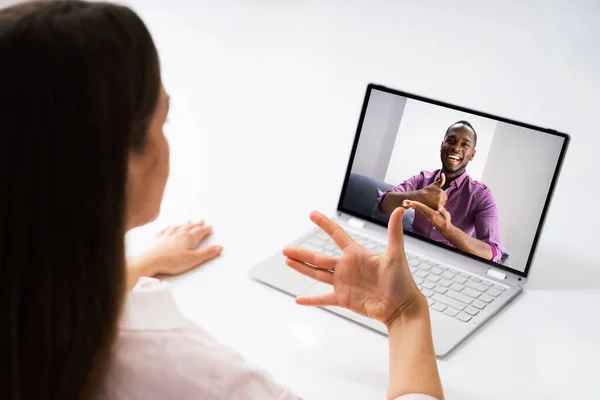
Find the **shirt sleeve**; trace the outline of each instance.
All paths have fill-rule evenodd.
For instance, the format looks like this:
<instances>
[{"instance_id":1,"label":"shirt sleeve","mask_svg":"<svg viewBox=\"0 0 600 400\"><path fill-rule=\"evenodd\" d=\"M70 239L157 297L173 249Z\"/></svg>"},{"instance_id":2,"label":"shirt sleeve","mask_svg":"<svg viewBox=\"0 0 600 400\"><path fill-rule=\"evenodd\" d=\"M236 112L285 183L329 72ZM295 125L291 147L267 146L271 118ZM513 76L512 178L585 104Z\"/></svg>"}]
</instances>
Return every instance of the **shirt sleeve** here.
<instances>
[{"instance_id":1,"label":"shirt sleeve","mask_svg":"<svg viewBox=\"0 0 600 400\"><path fill-rule=\"evenodd\" d=\"M396 399L393 400L439 400L431 396L423 394L408 394L396 398Z\"/></svg>"},{"instance_id":2,"label":"shirt sleeve","mask_svg":"<svg viewBox=\"0 0 600 400\"><path fill-rule=\"evenodd\" d=\"M186 318L179 312L172 293L172 284L144 277L127 297L121 327L110 366L100 393L99 399L124 400L171 399L236 400L250 399L291 400L298 399L291 391L276 382L267 371L247 360L238 352L222 343L199 326Z\"/></svg>"},{"instance_id":3,"label":"shirt sleeve","mask_svg":"<svg viewBox=\"0 0 600 400\"><path fill-rule=\"evenodd\" d=\"M383 193L377 200L377 208L380 213L384 213L382 209L382 203L385 198L389 193L394 192L408 192L418 190L422 188L424 179L422 174L420 174L412 177L402 183L396 187Z\"/></svg>"},{"instance_id":4,"label":"shirt sleeve","mask_svg":"<svg viewBox=\"0 0 600 400\"><path fill-rule=\"evenodd\" d=\"M486 188L483 193L482 198L476 209L475 216L475 231L477 239L484 241L490 246L493 254L492 261L499 262L502 257L502 248L499 221L499 217L497 205L490 189Z\"/></svg>"}]
</instances>

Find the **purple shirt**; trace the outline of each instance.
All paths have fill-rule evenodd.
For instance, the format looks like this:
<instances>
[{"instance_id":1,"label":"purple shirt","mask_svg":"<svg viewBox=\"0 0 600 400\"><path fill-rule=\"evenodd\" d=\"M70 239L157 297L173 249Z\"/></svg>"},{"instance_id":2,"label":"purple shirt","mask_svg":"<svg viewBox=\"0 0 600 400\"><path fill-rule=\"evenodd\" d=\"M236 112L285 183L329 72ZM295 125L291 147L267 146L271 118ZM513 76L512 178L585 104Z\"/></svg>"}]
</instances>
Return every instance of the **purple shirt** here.
<instances>
[{"instance_id":1,"label":"purple shirt","mask_svg":"<svg viewBox=\"0 0 600 400\"><path fill-rule=\"evenodd\" d=\"M482 183L473 179L465 172L451 183L446 191L447 197L446 209L451 216L451 223L456 227L469 235L475 234L476 238L489 244L492 250L493 256L492 261L499 262L502 256L498 209L490 189ZM410 178L395 188L381 195L378 201L378 208L381 213L381 204L386 195L391 192L406 192L420 190L439 180L441 173L441 169L432 172L424 171ZM411 231L417 234L454 247L445 237L441 235L425 217L416 211Z\"/></svg>"}]
</instances>

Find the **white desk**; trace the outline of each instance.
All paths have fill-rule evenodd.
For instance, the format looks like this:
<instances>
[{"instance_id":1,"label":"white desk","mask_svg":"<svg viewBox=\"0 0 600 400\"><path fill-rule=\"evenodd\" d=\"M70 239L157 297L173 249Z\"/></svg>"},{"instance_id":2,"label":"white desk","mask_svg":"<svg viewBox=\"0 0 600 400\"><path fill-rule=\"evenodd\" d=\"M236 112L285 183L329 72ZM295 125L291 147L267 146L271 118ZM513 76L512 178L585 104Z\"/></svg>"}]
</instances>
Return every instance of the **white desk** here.
<instances>
[{"instance_id":1,"label":"white desk","mask_svg":"<svg viewBox=\"0 0 600 400\"><path fill-rule=\"evenodd\" d=\"M381 399L385 397L387 374L387 343L384 337L321 310L296 307L292 298L248 279L247 270L311 226L306 216L311 209L335 210L366 84L370 81L572 133L572 141L525 294L439 365L448 399L574 399L597 394L597 361L600 357L600 320L597 309L600 302L600 259L597 252L599 235L591 223L599 217L595 207L598 197L597 168L592 168L592 150L600 147L597 128L600 59L597 49L600 27L592 22L600 15L600 6L585 1L518 5L441 2L409 6L385 1L256 1L232 2L142 0L130 2L151 27L162 57L165 86L172 96L171 124L166 128L172 148L172 171L160 220L129 235L129 243L135 252L159 226L205 217L216 228L212 241L225 245L222 259L175 280L178 302L187 315L273 373L276 378L306 399Z\"/></svg>"}]
</instances>

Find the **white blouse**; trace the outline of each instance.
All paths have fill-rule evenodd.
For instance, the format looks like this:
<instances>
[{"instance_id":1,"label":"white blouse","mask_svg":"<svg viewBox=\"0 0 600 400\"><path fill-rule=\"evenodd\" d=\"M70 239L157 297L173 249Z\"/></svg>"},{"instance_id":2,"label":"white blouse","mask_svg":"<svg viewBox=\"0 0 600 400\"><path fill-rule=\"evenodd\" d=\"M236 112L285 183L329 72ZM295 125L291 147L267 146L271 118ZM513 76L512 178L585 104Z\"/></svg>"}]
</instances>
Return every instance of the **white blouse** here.
<instances>
[{"instance_id":1,"label":"white blouse","mask_svg":"<svg viewBox=\"0 0 600 400\"><path fill-rule=\"evenodd\" d=\"M220 399L290 399L299 399L287 389L277 384L267 372L247 361L236 351L220 343L207 332L184 317L179 310L173 297L171 284L151 278L141 278L133 291L128 293L120 332L111 366L100 398L113 400L190 399L215 400ZM428 395L415 394L402 396L396 400L436 400Z\"/></svg>"}]
</instances>

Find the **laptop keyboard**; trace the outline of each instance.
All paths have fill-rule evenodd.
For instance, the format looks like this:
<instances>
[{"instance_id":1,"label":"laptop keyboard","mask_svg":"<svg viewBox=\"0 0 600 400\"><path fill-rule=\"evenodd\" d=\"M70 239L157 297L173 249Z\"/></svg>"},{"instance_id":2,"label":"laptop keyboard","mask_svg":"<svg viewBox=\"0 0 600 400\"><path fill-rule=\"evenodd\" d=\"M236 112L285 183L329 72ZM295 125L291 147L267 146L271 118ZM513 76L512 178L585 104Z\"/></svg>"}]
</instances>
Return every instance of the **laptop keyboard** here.
<instances>
[{"instance_id":1,"label":"laptop keyboard","mask_svg":"<svg viewBox=\"0 0 600 400\"><path fill-rule=\"evenodd\" d=\"M407 251L407 259L412 275L419 288L427 299L430 310L442 313L466 323L470 321L492 303L508 288L470 274L458 269L440 264ZM299 244L301 247L324 253L332 257L340 257L342 252L328 235L319 230ZM378 253L383 253L386 247L385 243L373 239L353 232L348 232L357 243L371 251Z\"/></svg>"}]
</instances>

